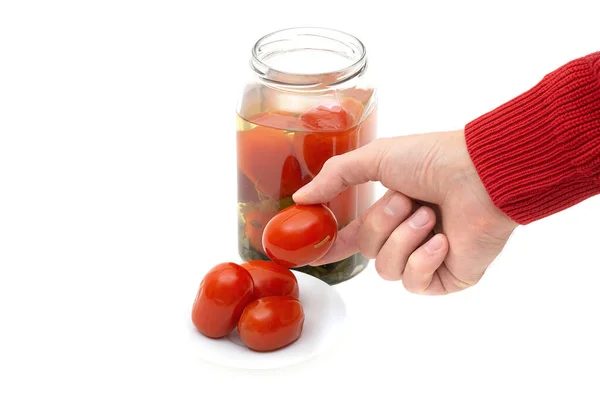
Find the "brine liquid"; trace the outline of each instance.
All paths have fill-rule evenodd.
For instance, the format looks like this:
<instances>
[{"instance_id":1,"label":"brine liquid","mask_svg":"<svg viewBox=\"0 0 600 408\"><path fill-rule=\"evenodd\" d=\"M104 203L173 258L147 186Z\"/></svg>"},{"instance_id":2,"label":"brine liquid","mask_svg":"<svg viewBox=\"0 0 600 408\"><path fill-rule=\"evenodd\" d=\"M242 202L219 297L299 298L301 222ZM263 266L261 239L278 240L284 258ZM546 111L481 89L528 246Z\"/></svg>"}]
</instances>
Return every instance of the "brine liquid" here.
<instances>
[{"instance_id":1,"label":"brine liquid","mask_svg":"<svg viewBox=\"0 0 600 408\"><path fill-rule=\"evenodd\" d=\"M262 233L267 222L279 211L293 204L292 194L307 183L320 171L325 161L330 157L350 151L369 143L376 137L376 112L373 108L368 115L347 128L338 130L314 131L303 129L296 114L280 111L262 112L248 119L237 115L238 195L239 221L239 253L243 260L268 259L262 247ZM340 229L356 218L373 203L373 186L368 183L348 188L326 205L334 212ZM366 267L368 260L358 253L348 258L331 264L316 267L306 266L295 269L315 276L330 284L340 283L356 275Z\"/></svg>"}]
</instances>

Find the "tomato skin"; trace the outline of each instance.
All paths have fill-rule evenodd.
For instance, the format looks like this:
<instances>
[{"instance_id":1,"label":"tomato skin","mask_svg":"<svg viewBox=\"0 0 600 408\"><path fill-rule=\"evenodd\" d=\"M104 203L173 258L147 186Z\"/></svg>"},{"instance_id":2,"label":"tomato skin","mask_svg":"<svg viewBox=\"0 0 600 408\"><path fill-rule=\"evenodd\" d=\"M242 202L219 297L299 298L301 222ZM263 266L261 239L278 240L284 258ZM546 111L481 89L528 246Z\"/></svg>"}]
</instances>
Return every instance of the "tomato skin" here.
<instances>
[{"instance_id":1,"label":"tomato skin","mask_svg":"<svg viewBox=\"0 0 600 408\"><path fill-rule=\"evenodd\" d=\"M304 266L320 258L328 252L337 237L338 225L335 217L331 210L322 204L316 205L293 205L277 213L267 224L263 233L262 243L268 258L281 265L290 268Z\"/></svg>"},{"instance_id":2,"label":"tomato skin","mask_svg":"<svg viewBox=\"0 0 600 408\"><path fill-rule=\"evenodd\" d=\"M252 123L260 125L254 128L238 132L237 142L238 154L238 166L244 177L250 180L253 188L270 197L280 199L290 196L309 181L303 174L301 165L298 160L293 154L292 136L287 135L283 130L294 129L300 127L298 118L290 113L277 111L259 113L248 119Z\"/></svg>"},{"instance_id":3,"label":"tomato skin","mask_svg":"<svg viewBox=\"0 0 600 408\"><path fill-rule=\"evenodd\" d=\"M252 277L254 284L254 299L271 296L288 296L299 299L299 289L296 276L288 269L280 265L273 262L260 260L252 260L240 265L249 272Z\"/></svg>"},{"instance_id":4,"label":"tomato skin","mask_svg":"<svg viewBox=\"0 0 600 408\"><path fill-rule=\"evenodd\" d=\"M293 142L294 152L305 172L314 177L322 168L325 162L331 157L349 152L357 147L357 130L354 126L360 118L356 119L353 115L363 113L358 111L360 103L347 97L341 105L313 107L300 116L303 127L310 132L295 132ZM349 100L354 101L349 104Z\"/></svg>"},{"instance_id":5,"label":"tomato skin","mask_svg":"<svg viewBox=\"0 0 600 408\"><path fill-rule=\"evenodd\" d=\"M288 156L283 165L281 173L281 180L279 198L291 197L296 191L305 185L310 180L302 175L302 168L296 157L292 156Z\"/></svg>"},{"instance_id":6,"label":"tomato skin","mask_svg":"<svg viewBox=\"0 0 600 408\"><path fill-rule=\"evenodd\" d=\"M344 132L336 132L296 133L293 140L294 151L300 162L307 173L313 177L318 174L327 160L334 156L346 153L356 148L357 136L357 129L351 129Z\"/></svg>"},{"instance_id":7,"label":"tomato skin","mask_svg":"<svg viewBox=\"0 0 600 408\"><path fill-rule=\"evenodd\" d=\"M192 321L197 330L206 336L212 338L222 338L235 328L244 309L253 298L253 283L250 273L239 265L230 262L216 265L206 274L201 283L192 309Z\"/></svg>"},{"instance_id":8,"label":"tomato skin","mask_svg":"<svg viewBox=\"0 0 600 408\"><path fill-rule=\"evenodd\" d=\"M245 309L240 319L237 327L241 339L250 349L263 352L276 350L291 344L301 336L305 318L303 307L300 301L289 296L272 296L258 299L249 304Z\"/></svg>"}]
</instances>

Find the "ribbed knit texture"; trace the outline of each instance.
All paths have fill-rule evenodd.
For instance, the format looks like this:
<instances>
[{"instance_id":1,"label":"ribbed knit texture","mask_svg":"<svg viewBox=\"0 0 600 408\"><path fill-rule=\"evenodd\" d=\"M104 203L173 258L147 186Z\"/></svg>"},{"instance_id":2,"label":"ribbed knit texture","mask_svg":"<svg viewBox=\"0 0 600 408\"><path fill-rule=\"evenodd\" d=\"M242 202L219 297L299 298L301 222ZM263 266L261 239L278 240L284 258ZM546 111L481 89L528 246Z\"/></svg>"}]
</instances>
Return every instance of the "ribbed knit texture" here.
<instances>
[{"instance_id":1,"label":"ribbed knit texture","mask_svg":"<svg viewBox=\"0 0 600 408\"><path fill-rule=\"evenodd\" d=\"M570 62L547 75L534 87L525 93L471 122L464 129L468 149L477 171L494 204L518 224L527 224L570 207L600 192L600 51Z\"/></svg>"}]
</instances>

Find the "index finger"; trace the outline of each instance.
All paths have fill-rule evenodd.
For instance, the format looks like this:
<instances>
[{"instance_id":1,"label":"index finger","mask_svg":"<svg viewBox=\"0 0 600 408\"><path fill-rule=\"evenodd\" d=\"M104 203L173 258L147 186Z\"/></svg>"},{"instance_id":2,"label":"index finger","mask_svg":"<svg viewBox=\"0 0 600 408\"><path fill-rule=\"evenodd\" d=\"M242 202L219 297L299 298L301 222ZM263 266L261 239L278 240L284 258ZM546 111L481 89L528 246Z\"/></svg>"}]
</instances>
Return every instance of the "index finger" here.
<instances>
[{"instance_id":1,"label":"index finger","mask_svg":"<svg viewBox=\"0 0 600 408\"><path fill-rule=\"evenodd\" d=\"M358 185L371 181L379 181L380 170L382 157L384 156L387 144L382 139L378 139L356 150L337 156L330 158L324 165L322 169L315 177L312 181L297 191L292 197L295 203L309 205L307 204L326 203L350 186Z\"/></svg>"}]
</instances>

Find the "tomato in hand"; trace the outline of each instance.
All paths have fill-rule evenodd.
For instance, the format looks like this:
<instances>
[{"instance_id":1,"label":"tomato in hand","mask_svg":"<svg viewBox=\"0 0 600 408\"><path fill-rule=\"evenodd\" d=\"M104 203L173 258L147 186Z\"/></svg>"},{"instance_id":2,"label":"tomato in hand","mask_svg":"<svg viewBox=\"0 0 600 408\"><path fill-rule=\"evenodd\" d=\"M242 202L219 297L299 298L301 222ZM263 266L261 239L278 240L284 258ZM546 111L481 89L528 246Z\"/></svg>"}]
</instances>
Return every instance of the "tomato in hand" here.
<instances>
[{"instance_id":1,"label":"tomato in hand","mask_svg":"<svg viewBox=\"0 0 600 408\"><path fill-rule=\"evenodd\" d=\"M251 349L257 351L271 351L279 349L292 343L300 337L302 332L305 318L303 307L298 300L288 296L272 296L258 299L249 304L245 309L240 319L237 327L241 340Z\"/></svg>"},{"instance_id":2,"label":"tomato in hand","mask_svg":"<svg viewBox=\"0 0 600 408\"><path fill-rule=\"evenodd\" d=\"M273 262L260 260L252 260L240 265L249 272L252 277L254 284L254 299L271 296L290 296L297 299L299 298L299 289L296 276L288 269L280 265Z\"/></svg>"},{"instance_id":3,"label":"tomato in hand","mask_svg":"<svg viewBox=\"0 0 600 408\"><path fill-rule=\"evenodd\" d=\"M206 336L212 338L224 337L235 328L244 309L253 298L253 282L249 272L235 263L221 263L212 268L202 280L192 310L192 321L197 330Z\"/></svg>"},{"instance_id":4,"label":"tomato in hand","mask_svg":"<svg viewBox=\"0 0 600 408\"><path fill-rule=\"evenodd\" d=\"M273 261L289 268L303 266L317 260L327 253L337 237L338 225L335 217L331 210L323 205L293 205L277 213L267 224L263 233L262 243L267 255Z\"/></svg>"}]
</instances>

